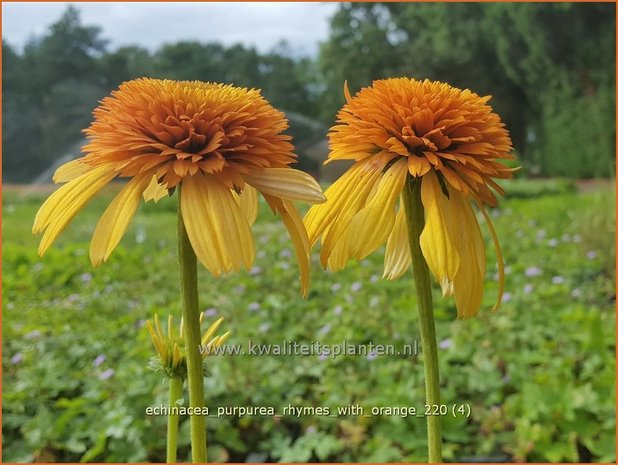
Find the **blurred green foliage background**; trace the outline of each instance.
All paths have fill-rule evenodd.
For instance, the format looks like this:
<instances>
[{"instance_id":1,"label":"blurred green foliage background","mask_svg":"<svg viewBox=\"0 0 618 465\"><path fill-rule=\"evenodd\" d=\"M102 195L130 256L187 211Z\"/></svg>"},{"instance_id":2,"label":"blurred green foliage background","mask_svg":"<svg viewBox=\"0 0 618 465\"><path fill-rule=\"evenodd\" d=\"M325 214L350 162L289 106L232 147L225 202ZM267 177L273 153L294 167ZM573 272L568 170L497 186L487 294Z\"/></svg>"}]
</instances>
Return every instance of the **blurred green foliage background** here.
<instances>
[{"instance_id":1,"label":"blurred green foliage background","mask_svg":"<svg viewBox=\"0 0 618 465\"><path fill-rule=\"evenodd\" d=\"M83 210L42 261L36 254L38 240L30 231L35 213L53 186L31 184L61 157L76 155L97 101L126 80L142 76L218 81L261 88L266 98L289 115L302 168L316 174L325 151L311 154L311 148L322 141L343 101L343 82L347 79L352 93L378 78L401 75L437 79L495 97L490 101L510 129L523 170L519 178L503 183L508 196L492 213L503 246L507 268L507 289L502 310L467 321L457 320L453 300L439 298L439 286L434 286L444 403L470 403L471 418L444 417L445 459L453 461L613 462L615 455L615 191L608 179L576 180L615 177L615 5L610 3L464 3L343 3L331 20L329 37L316 57L296 57L284 44L265 54L247 46L192 42L172 43L153 51L134 46L111 49L101 28L81 22L78 9L70 8L58 22L19 51L3 40L3 179L5 184L3 201L3 461L88 461L111 462L162 461L165 457L165 417L148 417L145 408L166 402L167 386L147 365L154 352L143 325L155 313L180 315L175 249L176 199L141 206L123 241L106 264L93 271L86 255L95 222L120 186L112 185ZM419 337L411 273L392 283L381 279L383 250L337 274L322 271L314 255L310 296L301 300L292 244L279 220L262 204L254 232L258 257L252 270L216 279L200 268L200 301L209 318L225 316L224 328L233 332L230 344L297 342L409 344ZM211 357L205 391L209 406L345 406L415 406L423 410L422 359L415 357L342 357L331 359L309 357ZM425 461L426 435L423 418L285 416L208 419L211 461ZM488 238L488 268L484 307L489 309L497 292L495 254ZM189 424L182 418L179 459L189 460Z\"/></svg>"},{"instance_id":2,"label":"blurred green foliage background","mask_svg":"<svg viewBox=\"0 0 618 465\"><path fill-rule=\"evenodd\" d=\"M615 458L615 222L608 212L615 210L615 191L606 188L586 193L575 193L572 184L561 182L540 189L537 183L520 180L504 187L514 194L491 212L503 246L507 268L507 293L499 312L489 312L497 291L495 256L489 237L487 279L483 309L475 320L457 320L453 300L441 298L438 284L434 284L444 404L471 404L471 418L444 416L445 459L452 461L612 462ZM167 387L160 374L147 369L154 350L142 324L155 313L180 315L175 247L175 198L143 206L109 262L93 271L88 258L88 242L97 219L119 187L111 186L80 214L42 261L36 254L37 238L30 234L31 221L45 194L4 191L3 326L3 455L5 461L164 461L166 416L148 417L144 409L166 403ZM209 319L225 316L224 329L233 331L229 344L280 344L286 341L329 344L394 344L398 349L419 339L411 272L395 282L382 280L383 250L337 273L324 273L314 252L311 291L306 301L299 296L298 272L290 239L280 221L263 204L254 231L258 256L251 270L216 279L200 267L200 302ZM209 358L206 394L208 406L274 406L280 414L285 405L331 407L359 404L365 407L414 406L422 410L424 395L421 357L394 356L322 358L315 356L238 356ZM424 418L289 415L279 418L256 416L208 418L211 461L318 461L417 462L425 460L426 438ZM189 460L188 418L181 420L179 460Z\"/></svg>"},{"instance_id":3,"label":"blurred green foliage background","mask_svg":"<svg viewBox=\"0 0 618 465\"><path fill-rule=\"evenodd\" d=\"M301 167L315 172L318 163L303 153L306 143L323 137L343 102L343 82L347 79L353 93L375 79L396 76L437 79L493 97L492 104L507 124L522 162L530 176L611 177L615 166L615 3L482 3L478 4L402 3L342 4L331 20L329 37L321 46L318 57L296 57L284 43L265 54L243 45L226 46L216 43L184 42L166 44L153 52L133 45L110 50L104 32L95 25L84 25L76 8L69 8L61 19L19 51L3 40L3 180L11 182L30 182L67 152L77 152L82 130L91 121L91 112L97 101L126 80L144 76L224 82L260 88L274 106L287 111L302 159Z\"/></svg>"}]
</instances>

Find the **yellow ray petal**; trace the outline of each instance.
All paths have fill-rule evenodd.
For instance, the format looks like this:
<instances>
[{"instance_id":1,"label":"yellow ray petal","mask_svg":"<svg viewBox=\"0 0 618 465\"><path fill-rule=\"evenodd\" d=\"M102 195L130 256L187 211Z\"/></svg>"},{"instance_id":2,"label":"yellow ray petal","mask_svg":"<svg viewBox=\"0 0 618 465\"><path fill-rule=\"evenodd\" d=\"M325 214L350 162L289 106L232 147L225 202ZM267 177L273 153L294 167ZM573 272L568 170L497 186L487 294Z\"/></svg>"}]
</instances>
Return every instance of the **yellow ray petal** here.
<instances>
[{"instance_id":1,"label":"yellow ray petal","mask_svg":"<svg viewBox=\"0 0 618 465\"><path fill-rule=\"evenodd\" d=\"M374 193L371 194L367 203L354 217L350 223L349 228L350 233L353 237L353 254L357 261L363 259L386 241L392 230L395 219L395 204L401 194L407 172L407 162L406 158L401 158L390 167L382 176Z\"/></svg>"},{"instance_id":2,"label":"yellow ray petal","mask_svg":"<svg viewBox=\"0 0 618 465\"><path fill-rule=\"evenodd\" d=\"M68 162L60 166L55 172L52 179L56 183L65 183L73 180L93 169L93 167L83 162L83 158L79 158Z\"/></svg>"},{"instance_id":3,"label":"yellow ray petal","mask_svg":"<svg viewBox=\"0 0 618 465\"><path fill-rule=\"evenodd\" d=\"M355 164L329 187L326 191L327 202L320 205L313 205L303 219L306 228L311 246L315 245L320 236L325 233L330 226L341 211L343 206L348 198L348 192L352 190L357 183L359 172L362 167L362 161Z\"/></svg>"},{"instance_id":4,"label":"yellow ray petal","mask_svg":"<svg viewBox=\"0 0 618 465\"><path fill-rule=\"evenodd\" d=\"M435 172L431 171L422 178L421 191L421 197L425 213L425 225L420 237L420 243L421 249L430 269L442 287L443 294L450 294L451 284L460 265L459 249L460 245L460 238L457 230L449 230L449 225L455 224L451 220L458 217L458 213L454 207L454 202L443 193ZM448 194L452 194L455 190L451 189Z\"/></svg>"},{"instance_id":5,"label":"yellow ray petal","mask_svg":"<svg viewBox=\"0 0 618 465\"><path fill-rule=\"evenodd\" d=\"M35 218L32 231L34 233L38 233L44 230L59 214L58 206L68 199L72 199L91 184L94 180L107 174L113 177L110 168L106 166L100 166L69 182L55 191L43 204L38 211Z\"/></svg>"},{"instance_id":6,"label":"yellow ray petal","mask_svg":"<svg viewBox=\"0 0 618 465\"><path fill-rule=\"evenodd\" d=\"M159 184L155 175L153 175L151 179L149 184L143 193L143 197L146 202L153 200L156 203L162 198L168 195L168 191L163 185Z\"/></svg>"},{"instance_id":7,"label":"yellow ray petal","mask_svg":"<svg viewBox=\"0 0 618 465\"><path fill-rule=\"evenodd\" d=\"M490 217L487 213L481 202L478 202L477 204L486 221L496 252L498 268L499 282L498 296L495 304L492 310L497 310L501 303L504 292L505 284L504 262L500 244L492 221Z\"/></svg>"},{"instance_id":8,"label":"yellow ray petal","mask_svg":"<svg viewBox=\"0 0 618 465\"><path fill-rule=\"evenodd\" d=\"M100 219L95 229L90 246L90 258L92 263L95 267L106 261L125 233L132 218L139 205L142 194L150 181L150 175L138 175L130 180L117 195L109 205Z\"/></svg>"},{"instance_id":9,"label":"yellow ray petal","mask_svg":"<svg viewBox=\"0 0 618 465\"><path fill-rule=\"evenodd\" d=\"M409 237L407 227L405 209L402 201L400 207L395 219L395 222L387 242L384 261L384 272L383 277L390 280L396 279L405 273L411 264L411 256L409 244Z\"/></svg>"},{"instance_id":10,"label":"yellow ray petal","mask_svg":"<svg viewBox=\"0 0 618 465\"><path fill-rule=\"evenodd\" d=\"M38 250L40 256L44 255L53 242L66 227L80 210L97 192L114 178L115 174L106 166L101 166L90 171L64 185L50 196L41 207L35 218L33 229L35 233L44 231Z\"/></svg>"},{"instance_id":11,"label":"yellow ray petal","mask_svg":"<svg viewBox=\"0 0 618 465\"><path fill-rule=\"evenodd\" d=\"M295 249L296 255L300 270L301 292L302 296L306 297L310 281L310 248L309 241L305 227L298 211L290 201L263 194L267 202L273 211L280 216L290 235Z\"/></svg>"},{"instance_id":12,"label":"yellow ray petal","mask_svg":"<svg viewBox=\"0 0 618 465\"><path fill-rule=\"evenodd\" d=\"M234 199L230 190L221 184L211 175L199 174L185 178L182 183L181 207L184 221L190 241L200 261L217 277L221 272L238 271L243 265L248 269L251 265L255 254L253 240L249 224L245 216Z\"/></svg>"},{"instance_id":13,"label":"yellow ray petal","mask_svg":"<svg viewBox=\"0 0 618 465\"><path fill-rule=\"evenodd\" d=\"M214 322L210 325L202 337L201 342L204 346L209 341L220 326L224 320L224 319L225 318L221 317Z\"/></svg>"},{"instance_id":14,"label":"yellow ray petal","mask_svg":"<svg viewBox=\"0 0 618 465\"><path fill-rule=\"evenodd\" d=\"M320 187L313 177L304 172L289 168L265 168L253 172L245 177L245 181L263 193L288 200L304 201L314 203L323 203L325 199Z\"/></svg>"},{"instance_id":15,"label":"yellow ray petal","mask_svg":"<svg viewBox=\"0 0 618 465\"><path fill-rule=\"evenodd\" d=\"M380 180L385 167L395 155L384 153L356 163L337 181L327 190L326 194L329 200L325 204L312 207L305 218L305 224L307 228L311 245L322 234L322 246L320 257L322 265L326 266L333 250L340 240L355 239L353 234L345 234L352 219L366 203L367 199L376 187L376 183ZM352 244L344 246L341 250L352 251ZM346 261L349 257L343 256L339 259Z\"/></svg>"},{"instance_id":16,"label":"yellow ray petal","mask_svg":"<svg viewBox=\"0 0 618 465\"><path fill-rule=\"evenodd\" d=\"M460 238L459 244L460 266L453 280L453 291L459 317L468 318L477 314L481 304L483 295L483 287L485 272L485 245L478 222L469 200L458 191L451 189L450 194L456 214L448 222L449 232L454 231L451 235L458 234Z\"/></svg>"},{"instance_id":17,"label":"yellow ray petal","mask_svg":"<svg viewBox=\"0 0 618 465\"><path fill-rule=\"evenodd\" d=\"M250 225L254 223L257 217L258 211L258 201L257 192L254 188L249 185L246 185L240 194L238 194L234 191L232 191L234 198L239 205L241 209L244 213Z\"/></svg>"}]
</instances>

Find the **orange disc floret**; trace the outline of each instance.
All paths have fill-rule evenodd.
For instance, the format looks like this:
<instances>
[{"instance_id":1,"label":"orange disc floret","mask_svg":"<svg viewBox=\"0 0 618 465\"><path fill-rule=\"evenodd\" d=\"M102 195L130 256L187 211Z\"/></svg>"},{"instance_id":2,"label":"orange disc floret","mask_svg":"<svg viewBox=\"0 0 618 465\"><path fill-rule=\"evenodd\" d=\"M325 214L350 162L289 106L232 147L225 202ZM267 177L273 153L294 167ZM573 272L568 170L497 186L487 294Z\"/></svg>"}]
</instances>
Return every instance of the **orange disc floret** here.
<instances>
[{"instance_id":1,"label":"orange disc floret","mask_svg":"<svg viewBox=\"0 0 618 465\"><path fill-rule=\"evenodd\" d=\"M395 158L406 157L409 173L416 177L423 176L432 169L440 173L449 184L466 195L472 189L485 204L496 205L496 199L490 188L502 194L502 190L491 178L511 178L512 170L496 160L515 158L510 153L512 146L508 132L498 116L487 103L491 96L481 97L469 90L461 90L444 83L406 78L376 80L371 87L364 88L352 98L345 88L347 104L338 112L337 124L329 132L331 154L328 160L349 159L358 161L368 157L379 155Z\"/></svg>"},{"instance_id":2,"label":"orange disc floret","mask_svg":"<svg viewBox=\"0 0 618 465\"><path fill-rule=\"evenodd\" d=\"M94 113L95 120L85 131L90 141L83 149L86 155L81 161L92 166L113 164L115 172L122 177L132 177L154 168L159 184L168 189L174 187L186 176L199 172L216 174L219 180L231 188L244 186L243 176L255 168L285 167L296 160L289 136L281 133L289 126L282 112L275 109L261 96L259 90L195 81L174 81L143 78L123 83L119 89L104 99Z\"/></svg>"}]
</instances>

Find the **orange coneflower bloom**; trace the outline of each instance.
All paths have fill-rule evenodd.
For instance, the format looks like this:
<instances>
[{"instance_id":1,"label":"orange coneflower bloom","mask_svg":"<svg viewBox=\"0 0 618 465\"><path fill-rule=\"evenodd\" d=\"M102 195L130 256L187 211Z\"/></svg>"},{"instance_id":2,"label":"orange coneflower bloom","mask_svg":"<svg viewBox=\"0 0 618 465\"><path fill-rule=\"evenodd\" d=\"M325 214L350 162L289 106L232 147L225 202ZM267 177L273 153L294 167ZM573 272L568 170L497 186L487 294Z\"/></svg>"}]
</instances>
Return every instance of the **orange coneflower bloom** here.
<instances>
[{"instance_id":1,"label":"orange coneflower bloom","mask_svg":"<svg viewBox=\"0 0 618 465\"><path fill-rule=\"evenodd\" d=\"M300 264L303 292L306 292L309 272L309 250L307 236L299 214L291 201L322 202L324 198L318 184L307 174L289 167L296 159L289 136L281 134L289 126L283 113L274 109L256 90L211 83L149 79L145 78L124 83L94 110L94 121L86 131L89 142L84 148L85 155L60 167L54 175L54 182L66 183L46 200L36 217L32 231L43 234L39 249L40 256L44 253L82 207L104 186L117 177L130 179L108 207L95 229L90 248L90 259L95 266L107 259L122 237L143 196L145 200L158 200L178 186L182 192L180 206L188 236L200 262L215 275L251 266L255 253L250 228L257 214L257 191L261 192L273 211L281 216L292 237Z\"/></svg>"},{"instance_id":2,"label":"orange coneflower bloom","mask_svg":"<svg viewBox=\"0 0 618 465\"><path fill-rule=\"evenodd\" d=\"M409 177L421 179L421 195L425 213L425 225L420 241L423 254L432 272L440 282L444 294L454 294L459 316L466 317L474 315L480 306L485 269L485 249L479 226L471 206L471 201L476 202L485 216L483 204L495 205L496 199L490 188L504 192L491 178L511 178L511 170L495 160L512 158L510 138L500 119L487 104L490 97L481 97L468 90L461 90L443 83L401 78L376 81L353 97L345 90L347 104L340 110L336 124L329 133L331 151L328 160L351 159L356 163L326 191L327 202L311 208L305 219L311 245L322 237L321 262L334 270L342 269L350 258L362 259L386 242L384 278L394 279L402 275L411 264L405 210L400 198L406 181ZM502 262L498 242L494 240L498 249L501 290L503 286ZM493 239L496 235L487 216Z\"/></svg>"}]
</instances>

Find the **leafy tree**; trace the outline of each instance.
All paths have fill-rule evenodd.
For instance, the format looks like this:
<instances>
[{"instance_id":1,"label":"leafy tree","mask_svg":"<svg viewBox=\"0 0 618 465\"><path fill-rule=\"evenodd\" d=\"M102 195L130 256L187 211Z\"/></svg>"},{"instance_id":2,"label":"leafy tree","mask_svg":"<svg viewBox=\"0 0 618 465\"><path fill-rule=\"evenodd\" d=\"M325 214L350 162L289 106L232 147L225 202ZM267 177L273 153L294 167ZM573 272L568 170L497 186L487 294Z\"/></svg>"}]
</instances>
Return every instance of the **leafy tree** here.
<instances>
[{"instance_id":1,"label":"leafy tree","mask_svg":"<svg viewBox=\"0 0 618 465\"><path fill-rule=\"evenodd\" d=\"M516 148L525 163L540 174L578 176L607 175L613 172L615 124L613 110L615 79L615 4L562 4L558 3L524 4L365 3L341 5L331 22L331 36L321 49L320 63L326 82L324 115L331 118L344 99L336 89L347 79L353 92L375 79L396 75L443 80L459 87L467 87L480 94L493 94L492 104L501 115L509 128ZM587 143L585 151L577 144L565 142L574 134Z\"/></svg>"}]
</instances>

